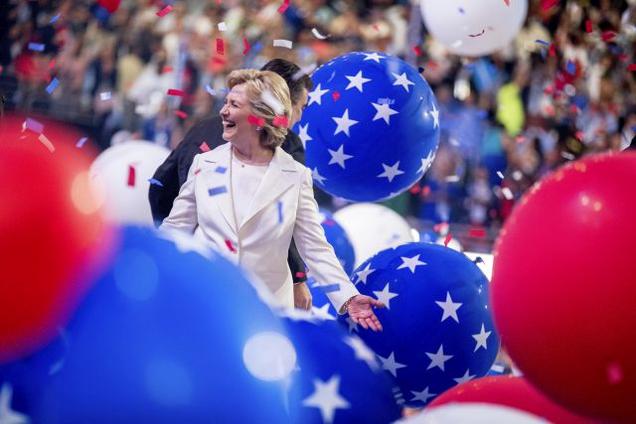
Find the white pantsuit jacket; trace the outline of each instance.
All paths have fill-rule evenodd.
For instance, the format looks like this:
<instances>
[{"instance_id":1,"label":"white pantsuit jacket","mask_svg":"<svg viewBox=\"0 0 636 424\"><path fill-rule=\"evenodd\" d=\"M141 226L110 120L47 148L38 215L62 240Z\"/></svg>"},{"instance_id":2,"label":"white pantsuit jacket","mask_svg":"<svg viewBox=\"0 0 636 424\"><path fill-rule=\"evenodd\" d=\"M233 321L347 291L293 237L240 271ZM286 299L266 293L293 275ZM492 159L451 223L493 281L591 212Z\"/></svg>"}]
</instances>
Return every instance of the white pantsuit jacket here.
<instances>
[{"instance_id":1,"label":"white pantsuit jacket","mask_svg":"<svg viewBox=\"0 0 636 424\"><path fill-rule=\"evenodd\" d=\"M188 232L205 241L225 256L257 277L270 289L278 306L294 307L292 275L286 262L292 235L300 254L318 284L325 285L340 284L338 291L328 291L327 295L338 312L346 300L359 293L343 270L321 227L317 204L313 196L311 172L278 147L250 205L235 205L236 208L247 208L243 221L235 225L230 179L231 144L226 143L213 150L195 156L187 181L183 185L170 213L163 223L160 229L174 229Z\"/></svg>"}]
</instances>

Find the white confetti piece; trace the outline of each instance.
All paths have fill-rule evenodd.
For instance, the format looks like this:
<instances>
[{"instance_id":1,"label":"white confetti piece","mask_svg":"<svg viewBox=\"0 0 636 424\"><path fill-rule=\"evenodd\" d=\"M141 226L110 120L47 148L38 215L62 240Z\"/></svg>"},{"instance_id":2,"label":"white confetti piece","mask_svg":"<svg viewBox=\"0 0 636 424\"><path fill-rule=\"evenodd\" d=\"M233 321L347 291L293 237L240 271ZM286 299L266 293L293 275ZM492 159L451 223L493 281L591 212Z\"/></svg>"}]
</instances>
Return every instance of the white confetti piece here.
<instances>
[{"instance_id":1,"label":"white confetti piece","mask_svg":"<svg viewBox=\"0 0 636 424\"><path fill-rule=\"evenodd\" d=\"M505 187L502 189L502 193L506 200L511 200L515 197L514 196L512 192L509 187Z\"/></svg>"},{"instance_id":2,"label":"white confetti piece","mask_svg":"<svg viewBox=\"0 0 636 424\"><path fill-rule=\"evenodd\" d=\"M101 92L100 95L100 99L103 101L110 100L111 98L111 92Z\"/></svg>"},{"instance_id":3,"label":"white confetti piece","mask_svg":"<svg viewBox=\"0 0 636 424\"><path fill-rule=\"evenodd\" d=\"M504 179L504 176L502 172L501 171L497 171L497 175L500 179Z\"/></svg>"},{"instance_id":4,"label":"white confetti piece","mask_svg":"<svg viewBox=\"0 0 636 424\"><path fill-rule=\"evenodd\" d=\"M312 28L312 34L317 38L321 40L328 38L328 35L322 35L316 28Z\"/></svg>"},{"instance_id":5,"label":"white confetti piece","mask_svg":"<svg viewBox=\"0 0 636 424\"><path fill-rule=\"evenodd\" d=\"M217 26L219 31L223 31L221 32L227 31L227 26L225 22L219 22Z\"/></svg>"},{"instance_id":6,"label":"white confetti piece","mask_svg":"<svg viewBox=\"0 0 636 424\"><path fill-rule=\"evenodd\" d=\"M276 47L283 47L288 49L292 49L293 44L291 41L283 39L275 39L273 42L273 46Z\"/></svg>"},{"instance_id":7,"label":"white confetti piece","mask_svg":"<svg viewBox=\"0 0 636 424\"><path fill-rule=\"evenodd\" d=\"M284 111L284 107L276 97L268 90L264 90L261 95L261 100L266 104L274 111L276 115L283 115L285 110Z\"/></svg>"}]
</instances>

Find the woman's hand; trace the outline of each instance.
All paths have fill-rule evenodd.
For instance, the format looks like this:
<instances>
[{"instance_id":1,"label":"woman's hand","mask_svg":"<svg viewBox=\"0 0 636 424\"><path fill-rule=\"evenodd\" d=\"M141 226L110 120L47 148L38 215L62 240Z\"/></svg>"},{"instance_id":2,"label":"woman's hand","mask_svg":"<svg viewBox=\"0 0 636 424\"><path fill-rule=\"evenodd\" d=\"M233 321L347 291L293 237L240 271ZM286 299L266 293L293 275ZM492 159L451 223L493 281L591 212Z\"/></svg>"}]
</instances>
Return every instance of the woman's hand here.
<instances>
[{"instance_id":1,"label":"woman's hand","mask_svg":"<svg viewBox=\"0 0 636 424\"><path fill-rule=\"evenodd\" d=\"M293 288L294 292L294 304L295 308L300 309L307 310L311 310L312 304L312 297L311 293L308 288L306 282L294 284Z\"/></svg>"},{"instance_id":2,"label":"woman's hand","mask_svg":"<svg viewBox=\"0 0 636 424\"><path fill-rule=\"evenodd\" d=\"M385 307L384 303L365 295L357 295L349 299L346 311L355 323L360 325L365 329L370 329L374 331L382 331L382 325L373 311L373 307L380 308Z\"/></svg>"}]
</instances>

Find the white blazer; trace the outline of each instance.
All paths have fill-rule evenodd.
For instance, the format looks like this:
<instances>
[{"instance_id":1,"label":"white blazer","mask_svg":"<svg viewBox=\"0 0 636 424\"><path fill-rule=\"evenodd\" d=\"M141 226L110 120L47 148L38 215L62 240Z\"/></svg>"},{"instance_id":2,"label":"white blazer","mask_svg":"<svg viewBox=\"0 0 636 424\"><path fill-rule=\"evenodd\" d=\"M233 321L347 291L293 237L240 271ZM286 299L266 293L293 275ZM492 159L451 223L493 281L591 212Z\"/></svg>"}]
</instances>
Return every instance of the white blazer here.
<instances>
[{"instance_id":1,"label":"white blazer","mask_svg":"<svg viewBox=\"0 0 636 424\"><path fill-rule=\"evenodd\" d=\"M318 284L325 285L340 284L339 291L326 290L328 297L338 312L346 300L359 293L343 270L331 246L327 241L319 220L318 207L313 195L311 172L279 147L276 151L250 205L236 205L237 208L248 208L241 223L235 224L230 182L231 143L226 143L208 152L196 155L189 171L188 179L181 188L169 216L163 221L162 228L186 231L205 241L225 256L257 277L270 289L278 306L293 307L293 283L287 260L289 246L293 236L300 255Z\"/></svg>"}]
</instances>

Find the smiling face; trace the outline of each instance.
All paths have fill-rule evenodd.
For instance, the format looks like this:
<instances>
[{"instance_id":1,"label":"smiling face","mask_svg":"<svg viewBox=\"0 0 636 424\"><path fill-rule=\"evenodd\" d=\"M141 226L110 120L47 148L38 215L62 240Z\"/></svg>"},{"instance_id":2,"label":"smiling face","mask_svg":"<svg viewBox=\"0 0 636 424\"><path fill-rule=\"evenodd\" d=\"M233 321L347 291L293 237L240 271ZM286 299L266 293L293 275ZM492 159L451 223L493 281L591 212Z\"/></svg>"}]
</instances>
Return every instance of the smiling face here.
<instances>
[{"instance_id":1,"label":"smiling face","mask_svg":"<svg viewBox=\"0 0 636 424\"><path fill-rule=\"evenodd\" d=\"M460 55L471 56L478 56L491 53L506 46L516 35L524 22L527 12L527 0L481 0L477 1L463 0L419 0L425 24L435 39L443 44L452 52Z\"/></svg>"},{"instance_id":2,"label":"smiling face","mask_svg":"<svg viewBox=\"0 0 636 424\"><path fill-rule=\"evenodd\" d=\"M224 105L220 112L223 122L223 139L230 142L249 137L258 139L258 132L255 126L248 121L248 117L253 114L252 108L248 97L246 93L245 84L238 84L233 87L226 97Z\"/></svg>"}]
</instances>

